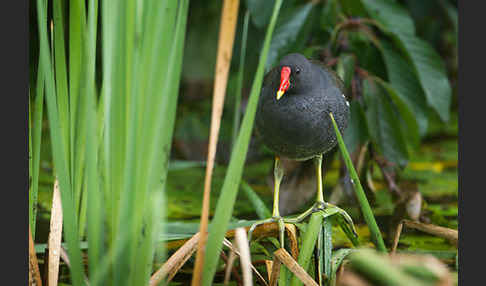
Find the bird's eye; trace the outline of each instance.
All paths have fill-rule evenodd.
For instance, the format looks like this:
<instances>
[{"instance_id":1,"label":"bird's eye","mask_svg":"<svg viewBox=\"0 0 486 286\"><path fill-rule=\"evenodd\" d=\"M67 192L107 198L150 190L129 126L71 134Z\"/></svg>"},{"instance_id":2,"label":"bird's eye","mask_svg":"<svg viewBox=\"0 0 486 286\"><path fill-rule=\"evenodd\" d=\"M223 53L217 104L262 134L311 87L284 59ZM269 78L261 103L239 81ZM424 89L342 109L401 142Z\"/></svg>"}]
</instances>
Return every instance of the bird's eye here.
<instances>
[{"instance_id":1,"label":"bird's eye","mask_svg":"<svg viewBox=\"0 0 486 286\"><path fill-rule=\"evenodd\" d=\"M300 69L298 67L296 70L296 74L299 74L300 73Z\"/></svg>"}]
</instances>

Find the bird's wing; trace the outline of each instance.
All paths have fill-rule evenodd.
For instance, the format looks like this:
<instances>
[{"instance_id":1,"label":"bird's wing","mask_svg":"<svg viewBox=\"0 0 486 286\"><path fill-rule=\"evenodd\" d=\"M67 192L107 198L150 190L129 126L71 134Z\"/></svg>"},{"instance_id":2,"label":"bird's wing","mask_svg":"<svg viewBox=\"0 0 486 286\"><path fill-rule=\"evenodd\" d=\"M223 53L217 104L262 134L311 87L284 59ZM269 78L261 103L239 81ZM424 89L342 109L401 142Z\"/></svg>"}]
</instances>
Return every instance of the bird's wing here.
<instances>
[{"instance_id":1,"label":"bird's wing","mask_svg":"<svg viewBox=\"0 0 486 286\"><path fill-rule=\"evenodd\" d=\"M328 72L335 83L339 88L340 90L344 90L344 84L342 80L333 70L328 67L322 62L314 59L310 59L309 61L314 64L318 66Z\"/></svg>"}]
</instances>

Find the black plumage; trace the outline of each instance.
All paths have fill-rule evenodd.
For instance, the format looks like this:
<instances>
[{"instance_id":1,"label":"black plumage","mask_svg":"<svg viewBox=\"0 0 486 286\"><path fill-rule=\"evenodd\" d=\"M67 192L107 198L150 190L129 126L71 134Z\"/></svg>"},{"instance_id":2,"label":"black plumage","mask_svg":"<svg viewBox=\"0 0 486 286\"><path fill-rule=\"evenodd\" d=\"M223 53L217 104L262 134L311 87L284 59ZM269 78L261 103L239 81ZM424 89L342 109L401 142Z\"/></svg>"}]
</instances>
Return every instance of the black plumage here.
<instances>
[{"instance_id":1,"label":"black plumage","mask_svg":"<svg viewBox=\"0 0 486 286\"><path fill-rule=\"evenodd\" d=\"M341 134L347 126L349 115L349 105L344 96L342 81L334 72L318 62L306 59L303 55L295 53L283 57L278 65L265 75L256 115L256 128L265 145L279 156L297 160L307 160L327 152L336 145L337 141L329 113L332 112ZM279 88L282 67L290 67L290 86L283 96L277 101L276 93Z\"/></svg>"}]
</instances>

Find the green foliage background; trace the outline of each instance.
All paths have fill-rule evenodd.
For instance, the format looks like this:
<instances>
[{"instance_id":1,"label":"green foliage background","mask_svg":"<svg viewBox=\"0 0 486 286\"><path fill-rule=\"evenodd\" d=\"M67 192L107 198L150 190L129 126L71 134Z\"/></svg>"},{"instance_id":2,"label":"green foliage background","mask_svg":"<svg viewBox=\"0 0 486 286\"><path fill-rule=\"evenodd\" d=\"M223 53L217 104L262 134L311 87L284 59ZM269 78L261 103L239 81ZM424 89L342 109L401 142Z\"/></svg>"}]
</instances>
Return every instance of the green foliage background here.
<instances>
[{"instance_id":1,"label":"green foliage background","mask_svg":"<svg viewBox=\"0 0 486 286\"><path fill-rule=\"evenodd\" d=\"M29 215L37 243L46 243L55 170L63 186L63 201L71 202L74 208L64 215L71 223L65 230L66 240L71 246L88 238L87 233L94 233L91 251L97 262L90 265L91 269L98 269L98 265L109 265L101 258L108 252L103 243L119 234L127 237L130 253L121 255L121 263L99 275L100 286L110 271L121 273L113 280L146 281L153 265L143 265L155 255L154 264L164 260L165 251L155 250L157 242L190 236L198 227L180 222L181 227L163 228L158 239L158 223L153 224L154 236L144 242L142 254L137 254L137 231L143 228L142 220L167 214L169 221L199 217L203 185L203 169L209 131L212 89L222 1L179 1L189 6L185 36L182 27L177 41L181 46L169 47L166 42L175 37L157 38L160 21L166 21L168 31L175 26L176 10L170 10L170 18L162 20L165 12L159 11L150 18L144 18L120 4L115 12L129 17L119 26L104 1L89 0L83 8L83 1L31 1L30 7L30 81L29 130L30 166ZM319 1L285 0L281 6L264 66L266 72L287 53L298 52L323 62L335 70L344 81L347 97L351 105L351 121L343 137L351 154L370 141L371 155L367 160L382 160L404 179L419 179L428 174L407 168L417 155L457 160L457 142L447 142L447 153L440 155L424 148L422 142L439 129L457 137L457 1L435 0L329 0ZM235 142L239 123L246 109L275 0L241 0L228 89L220 134L212 196L213 203L219 197ZM240 215L257 212L262 217L266 212L263 203L269 205L271 193L255 190L247 182L262 181L272 165L270 152L252 134L248 154L238 153L239 163L247 161L234 177L243 177L242 186L251 204L236 198L237 186L228 185L233 192L234 210L225 210L232 225ZM143 23L150 34L142 52L131 44L119 47L114 40L139 33ZM154 196L152 201L167 203L167 207L157 212L141 214L153 184L164 191L162 197ZM112 103L120 118L105 116L104 89L108 83L120 97ZM52 47L48 52L40 46L37 7L45 4L45 13L39 21L47 23L52 17L57 24L51 32L46 24L41 31L46 34L43 45ZM433 180L438 180L457 194L457 178L454 173L434 174ZM73 253L75 271L74 284L82 284L81 252L76 248ZM389 197L379 192L373 198L379 206L374 212L390 212ZM166 48L156 63L147 51L152 48L152 42ZM117 59L140 63L138 70L119 69ZM432 217L438 221L445 218L437 205L431 205ZM178 75L182 69L178 96L158 99L156 92L177 95ZM242 41L245 13L249 13L248 38ZM130 274L125 271L135 260L142 274ZM114 141L124 137L123 144L104 145L105 136ZM97 188L104 191L106 200L87 201L99 195ZM110 196L122 196L123 204L111 204ZM447 207L448 216L457 216L457 205ZM439 193L424 187L421 192L432 197ZM53 61L47 66L40 61L40 53ZM109 67L113 73L114 82L102 71ZM177 62L169 64L169 54L177 53ZM131 223L131 232L116 226ZM417 240L405 237L404 242L414 246ZM244 64L242 90L238 79ZM117 168L106 168L105 157ZM158 6L157 1L145 1L146 5ZM146 134L139 126L152 126ZM453 226L458 223L444 221L442 225ZM152 169L147 178L143 176L145 169ZM71 18L86 24L78 27ZM241 51L246 51L245 60L241 61ZM146 114L143 103L152 108ZM137 176L129 177L130 172L136 169ZM147 99L134 100L142 93ZM119 216L111 207L122 209ZM142 92L145 85L153 93ZM113 33L102 29L110 26ZM330 172L326 176L339 176ZM158 170L163 173L160 181ZM242 96L240 107L239 90Z\"/></svg>"},{"instance_id":2,"label":"green foliage background","mask_svg":"<svg viewBox=\"0 0 486 286\"><path fill-rule=\"evenodd\" d=\"M430 117L437 117L445 123L449 120L455 89L455 75L457 71L457 5L455 1L426 1L350 0L306 1L289 0L283 2L266 65L267 70L278 62L283 55L292 52L300 52L307 56L330 64L345 81L346 95L352 101L352 122L345 134L345 141L351 152L360 144L370 140L378 153L398 166L404 167L410 157L410 153L417 149L421 140L427 133ZM213 74L216 43L220 6L216 1L209 4L192 3L188 30L183 75L186 81L210 82ZM242 28L245 8L251 13L246 54L244 87L248 88L255 69L264 33L274 1L242 0L232 66L233 74L229 89L224 117L229 121L236 79L239 63ZM224 132L228 129L223 128L222 136L231 136Z\"/></svg>"}]
</instances>

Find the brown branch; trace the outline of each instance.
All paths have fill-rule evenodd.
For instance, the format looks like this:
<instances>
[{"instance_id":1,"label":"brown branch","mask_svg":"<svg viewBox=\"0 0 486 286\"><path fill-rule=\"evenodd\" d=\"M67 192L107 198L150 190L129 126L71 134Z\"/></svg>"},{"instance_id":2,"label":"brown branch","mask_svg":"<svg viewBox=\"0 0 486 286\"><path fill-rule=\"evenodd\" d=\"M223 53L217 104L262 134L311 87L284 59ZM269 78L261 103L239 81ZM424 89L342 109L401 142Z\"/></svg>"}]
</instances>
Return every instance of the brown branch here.
<instances>
[{"instance_id":1,"label":"brown branch","mask_svg":"<svg viewBox=\"0 0 486 286\"><path fill-rule=\"evenodd\" d=\"M426 233L441 237L446 239L457 246L458 240L458 231L456 230L431 224L427 224L419 222L417 222L409 220L403 220L404 225L410 228L422 231Z\"/></svg>"},{"instance_id":2,"label":"brown branch","mask_svg":"<svg viewBox=\"0 0 486 286\"><path fill-rule=\"evenodd\" d=\"M192 255L195 251L198 242L200 237L200 233L198 232L173 254L161 267L158 271L154 273L150 279L149 286L156 286L167 276L167 283L174 277L179 270Z\"/></svg>"},{"instance_id":3,"label":"brown branch","mask_svg":"<svg viewBox=\"0 0 486 286\"><path fill-rule=\"evenodd\" d=\"M287 266L288 269L293 273L307 286L309 285L314 286L318 286L318 285L312 278L292 257L285 249L281 248L274 252L275 257L282 263Z\"/></svg>"},{"instance_id":4,"label":"brown branch","mask_svg":"<svg viewBox=\"0 0 486 286\"><path fill-rule=\"evenodd\" d=\"M396 250L402 231L404 225L409 228L414 229L433 235L444 238L452 243L457 247L458 241L458 231L453 229L443 227L435 225L422 223L404 219L399 223L395 232L391 253L389 254L394 255L396 252Z\"/></svg>"}]
</instances>

